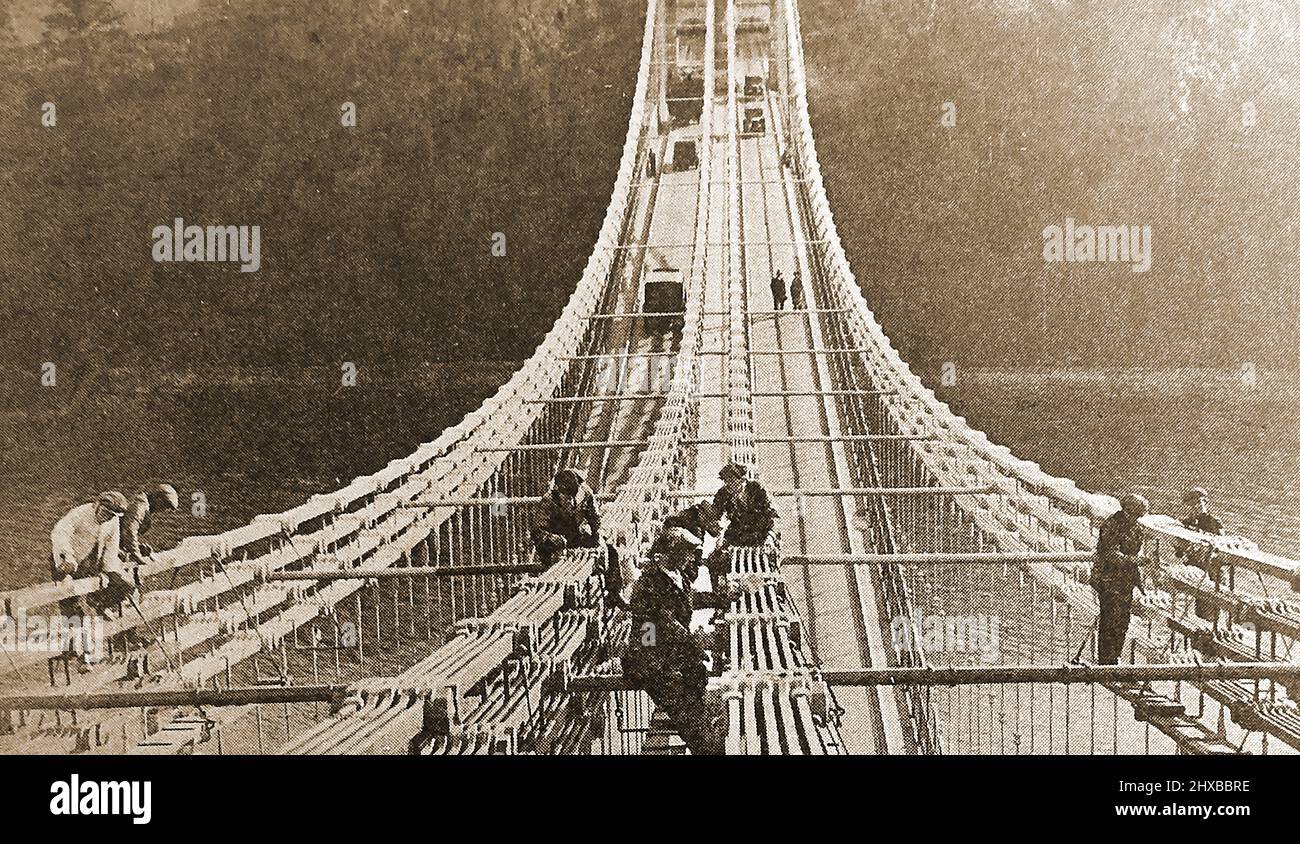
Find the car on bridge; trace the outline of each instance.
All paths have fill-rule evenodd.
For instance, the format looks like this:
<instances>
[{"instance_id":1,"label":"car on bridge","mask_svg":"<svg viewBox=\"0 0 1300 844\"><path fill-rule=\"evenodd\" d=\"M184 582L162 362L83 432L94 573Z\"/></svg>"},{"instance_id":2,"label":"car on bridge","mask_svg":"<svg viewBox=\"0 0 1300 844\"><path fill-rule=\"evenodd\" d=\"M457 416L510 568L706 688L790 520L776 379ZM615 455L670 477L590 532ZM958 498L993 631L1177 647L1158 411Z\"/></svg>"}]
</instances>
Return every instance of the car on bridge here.
<instances>
[{"instance_id":1,"label":"car on bridge","mask_svg":"<svg viewBox=\"0 0 1300 844\"><path fill-rule=\"evenodd\" d=\"M684 323L685 295L682 270L674 268L652 268L645 271L643 275L641 295L641 313L660 314L644 318L647 327L660 331L683 328Z\"/></svg>"},{"instance_id":2,"label":"car on bridge","mask_svg":"<svg viewBox=\"0 0 1300 844\"><path fill-rule=\"evenodd\" d=\"M700 165L697 146L694 140L674 140L671 145L668 159L665 163L665 172L672 172L683 171L698 168Z\"/></svg>"},{"instance_id":3,"label":"car on bridge","mask_svg":"<svg viewBox=\"0 0 1300 844\"><path fill-rule=\"evenodd\" d=\"M766 32L770 30L771 18L770 6L766 1L758 3L745 3L737 5L737 31L751 31Z\"/></svg>"}]
</instances>

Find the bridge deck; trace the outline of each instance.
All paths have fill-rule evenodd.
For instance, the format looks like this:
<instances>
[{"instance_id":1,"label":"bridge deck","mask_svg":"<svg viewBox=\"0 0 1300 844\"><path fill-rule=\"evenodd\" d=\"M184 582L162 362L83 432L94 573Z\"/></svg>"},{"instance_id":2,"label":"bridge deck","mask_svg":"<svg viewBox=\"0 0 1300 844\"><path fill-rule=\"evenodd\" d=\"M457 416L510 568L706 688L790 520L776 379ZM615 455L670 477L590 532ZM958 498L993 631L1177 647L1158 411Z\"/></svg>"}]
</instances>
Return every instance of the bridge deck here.
<instances>
[{"instance_id":1,"label":"bridge deck","mask_svg":"<svg viewBox=\"0 0 1300 844\"><path fill-rule=\"evenodd\" d=\"M781 121L774 96L757 101L764 111L766 130L761 136L741 136L739 173L743 225L746 308L754 311L776 308L769 282L779 270L788 286L797 268L809 265L803 246L791 245L805 231L794 223L787 197L789 170L781 166L777 135ZM827 669L867 667L881 663L880 626L872 590L864 596L851 567L792 568L785 579L809 632L807 647L815 664ZM777 499L785 554L831 554L852 552L844 502L831 498L810 497ZM821 489L851 486L851 480L841 476L835 453L843 444L758 444L757 455L760 472L768 486L799 489ZM829 436L836 421L824 396L787 396L755 398L755 433L757 437ZM818 391L843 387L825 379L814 354L750 357L753 392ZM871 689L839 689L836 700L844 710L844 736L849 753L886 752L888 747L879 696ZM805 310L755 317L750 323L750 351L809 349L826 345L819 329ZM766 49L751 35L742 41L741 52L756 58ZM801 272L807 304L818 306L805 270Z\"/></svg>"}]
</instances>

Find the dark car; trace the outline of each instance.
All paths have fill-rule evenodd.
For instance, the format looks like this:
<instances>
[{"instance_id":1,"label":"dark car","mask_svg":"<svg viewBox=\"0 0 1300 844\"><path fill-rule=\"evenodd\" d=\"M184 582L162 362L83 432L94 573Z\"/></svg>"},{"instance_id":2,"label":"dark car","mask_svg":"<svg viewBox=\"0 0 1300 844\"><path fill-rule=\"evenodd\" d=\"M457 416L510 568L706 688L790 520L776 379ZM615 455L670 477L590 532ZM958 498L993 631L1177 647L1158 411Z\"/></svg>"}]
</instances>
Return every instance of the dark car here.
<instances>
[{"instance_id":1,"label":"dark car","mask_svg":"<svg viewBox=\"0 0 1300 844\"><path fill-rule=\"evenodd\" d=\"M685 295L682 271L678 269L664 268L646 270L643 277L641 311L645 313L666 314L665 316L645 317L646 326L661 332L675 327L679 329L684 325Z\"/></svg>"}]
</instances>

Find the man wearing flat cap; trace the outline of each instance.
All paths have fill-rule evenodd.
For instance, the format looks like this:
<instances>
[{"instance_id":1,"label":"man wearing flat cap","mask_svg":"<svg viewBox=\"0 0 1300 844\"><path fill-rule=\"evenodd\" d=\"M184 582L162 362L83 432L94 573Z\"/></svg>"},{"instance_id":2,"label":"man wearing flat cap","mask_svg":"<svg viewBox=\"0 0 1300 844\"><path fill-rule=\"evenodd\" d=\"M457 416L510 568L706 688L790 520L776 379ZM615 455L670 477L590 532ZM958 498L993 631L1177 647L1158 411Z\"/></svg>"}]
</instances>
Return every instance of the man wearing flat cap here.
<instances>
[{"instance_id":1,"label":"man wearing flat cap","mask_svg":"<svg viewBox=\"0 0 1300 844\"><path fill-rule=\"evenodd\" d=\"M120 603L134 591L134 586L124 573L120 550L120 519L129 506L125 496L115 490L100 494L95 501L75 506L57 522L51 533L51 574L56 582L99 575L104 583L103 587L85 596L74 596L60 600L60 612L66 619L81 618L83 624L102 610ZM79 671L88 671L84 655L80 653Z\"/></svg>"},{"instance_id":2,"label":"man wearing flat cap","mask_svg":"<svg viewBox=\"0 0 1300 844\"><path fill-rule=\"evenodd\" d=\"M540 501L540 516L532 531L532 537L540 559L547 567L556 561L561 551L567 548L599 547L600 516L596 504L594 492L579 472L570 468L562 468L554 476L551 488Z\"/></svg>"},{"instance_id":3,"label":"man wearing flat cap","mask_svg":"<svg viewBox=\"0 0 1300 844\"><path fill-rule=\"evenodd\" d=\"M1222 535L1223 523L1209 512L1207 491L1202 487L1192 487L1183 495L1183 504L1189 508L1189 514L1182 520L1182 524L1190 529L1213 535ZM1207 543L1199 545L1189 543L1180 545L1174 550L1177 557L1185 557L1189 563L1205 570L1217 588L1221 568L1215 556L1213 547ZM1213 602L1197 597L1195 603L1196 614L1200 617L1217 623L1219 609Z\"/></svg>"},{"instance_id":4,"label":"man wearing flat cap","mask_svg":"<svg viewBox=\"0 0 1300 844\"><path fill-rule=\"evenodd\" d=\"M1131 616L1133 591L1141 582L1139 566L1142 562L1143 534L1138 520L1149 512L1149 504L1143 496L1130 492L1121 498L1121 509L1104 521L1100 527L1092 573L1092 584L1098 595L1099 603L1097 661L1101 664L1116 664L1122 654Z\"/></svg>"},{"instance_id":5,"label":"man wearing flat cap","mask_svg":"<svg viewBox=\"0 0 1300 844\"><path fill-rule=\"evenodd\" d=\"M725 485L714 496L714 511L719 516L725 515L729 521L726 531L707 562L715 587L725 579L729 557L728 550L733 547L762 546L767 542L775 527L777 513L766 490L758 481L751 478L746 465L733 461L722 467L719 476Z\"/></svg>"},{"instance_id":6,"label":"man wearing flat cap","mask_svg":"<svg viewBox=\"0 0 1300 844\"><path fill-rule=\"evenodd\" d=\"M646 567L632 589L630 611L632 618L627 649L622 659L624 674L636 687L647 691L657 706L665 711L692 754L717 754L717 741L706 715L704 698L707 676L705 667L706 653L701 635L690 630L693 607L692 590L681 574L682 568L698 554L698 540L684 529L674 528L663 532L653 544Z\"/></svg>"}]
</instances>

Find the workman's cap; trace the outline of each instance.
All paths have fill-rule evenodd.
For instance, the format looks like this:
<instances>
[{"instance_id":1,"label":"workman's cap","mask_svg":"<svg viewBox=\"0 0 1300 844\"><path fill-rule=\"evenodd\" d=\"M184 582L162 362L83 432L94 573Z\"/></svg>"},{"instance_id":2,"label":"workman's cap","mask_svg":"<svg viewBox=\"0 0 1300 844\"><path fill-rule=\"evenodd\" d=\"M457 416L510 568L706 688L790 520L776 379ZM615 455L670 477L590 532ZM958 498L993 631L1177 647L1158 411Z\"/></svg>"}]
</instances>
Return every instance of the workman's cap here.
<instances>
[{"instance_id":1,"label":"workman's cap","mask_svg":"<svg viewBox=\"0 0 1300 844\"><path fill-rule=\"evenodd\" d=\"M660 554L685 553L693 553L701 549L702 544L698 538L683 528L672 528L663 532L656 540L652 549L653 553Z\"/></svg>"},{"instance_id":2,"label":"workman's cap","mask_svg":"<svg viewBox=\"0 0 1300 844\"><path fill-rule=\"evenodd\" d=\"M747 467L740 463L733 461L725 465L719 472L719 478L726 480L747 478L749 473Z\"/></svg>"},{"instance_id":3,"label":"workman's cap","mask_svg":"<svg viewBox=\"0 0 1300 844\"><path fill-rule=\"evenodd\" d=\"M1140 494L1134 493L1128 493L1120 499L1121 507L1125 512L1138 517L1146 515L1150 509L1148 500Z\"/></svg>"},{"instance_id":4,"label":"workman's cap","mask_svg":"<svg viewBox=\"0 0 1300 844\"><path fill-rule=\"evenodd\" d=\"M565 468L558 470L553 479L553 483L557 489L566 490L577 491L580 487L584 480L581 474L575 470L570 468Z\"/></svg>"},{"instance_id":5,"label":"workman's cap","mask_svg":"<svg viewBox=\"0 0 1300 844\"><path fill-rule=\"evenodd\" d=\"M172 485L165 483L160 483L156 488L155 493L164 500L170 509L175 510L179 508L179 496L177 491Z\"/></svg>"},{"instance_id":6,"label":"workman's cap","mask_svg":"<svg viewBox=\"0 0 1300 844\"><path fill-rule=\"evenodd\" d=\"M126 512L128 508L128 501L122 493L117 491L109 491L100 494L96 500L96 504L104 507L120 515Z\"/></svg>"},{"instance_id":7,"label":"workman's cap","mask_svg":"<svg viewBox=\"0 0 1300 844\"><path fill-rule=\"evenodd\" d=\"M1184 504L1193 504L1201 500L1208 498L1208 494L1206 489L1200 486L1189 488L1184 495L1182 500Z\"/></svg>"}]
</instances>

